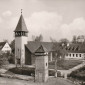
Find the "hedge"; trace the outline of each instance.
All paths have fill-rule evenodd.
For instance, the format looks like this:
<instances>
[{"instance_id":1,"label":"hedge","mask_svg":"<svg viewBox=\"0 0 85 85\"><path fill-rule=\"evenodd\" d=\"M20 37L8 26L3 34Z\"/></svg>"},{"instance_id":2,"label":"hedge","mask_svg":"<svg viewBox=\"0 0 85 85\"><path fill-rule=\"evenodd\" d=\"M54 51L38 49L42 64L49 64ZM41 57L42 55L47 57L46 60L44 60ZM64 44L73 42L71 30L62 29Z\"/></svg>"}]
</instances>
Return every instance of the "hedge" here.
<instances>
[{"instance_id":1,"label":"hedge","mask_svg":"<svg viewBox=\"0 0 85 85\"><path fill-rule=\"evenodd\" d=\"M33 74L34 76L35 72L35 69L33 68L21 67L17 67L15 68L14 68L7 70L16 74L27 75L31 76Z\"/></svg>"}]
</instances>

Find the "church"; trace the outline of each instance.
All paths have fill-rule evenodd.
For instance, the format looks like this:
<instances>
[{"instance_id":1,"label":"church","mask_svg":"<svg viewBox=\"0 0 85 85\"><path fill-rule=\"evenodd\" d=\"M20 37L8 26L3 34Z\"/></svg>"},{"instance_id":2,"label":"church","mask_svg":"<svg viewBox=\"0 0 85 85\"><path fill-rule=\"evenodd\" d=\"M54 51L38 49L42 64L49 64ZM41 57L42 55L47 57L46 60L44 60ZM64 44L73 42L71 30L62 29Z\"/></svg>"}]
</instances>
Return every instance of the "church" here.
<instances>
[{"instance_id":1,"label":"church","mask_svg":"<svg viewBox=\"0 0 85 85\"><path fill-rule=\"evenodd\" d=\"M39 42L29 41L29 43L27 39L28 37L28 30L25 23L22 13L21 14L21 15L15 30L14 29L15 37L15 64L18 64L25 65L23 64L28 65L33 65L35 62L35 54L34 54L37 49L38 49L40 45L42 45L47 49L49 57L49 61L52 61L52 49L53 43L49 42Z\"/></svg>"}]
</instances>

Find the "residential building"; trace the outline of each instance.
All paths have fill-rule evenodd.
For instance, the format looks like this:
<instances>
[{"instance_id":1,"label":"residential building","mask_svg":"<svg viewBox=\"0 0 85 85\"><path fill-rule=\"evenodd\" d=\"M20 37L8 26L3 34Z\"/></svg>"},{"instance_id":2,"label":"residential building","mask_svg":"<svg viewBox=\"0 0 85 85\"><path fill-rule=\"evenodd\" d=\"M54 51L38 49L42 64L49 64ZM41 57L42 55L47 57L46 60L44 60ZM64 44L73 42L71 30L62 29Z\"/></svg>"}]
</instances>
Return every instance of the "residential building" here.
<instances>
[{"instance_id":1,"label":"residential building","mask_svg":"<svg viewBox=\"0 0 85 85\"><path fill-rule=\"evenodd\" d=\"M3 53L7 53L7 52L11 53L11 49L10 45L6 42L0 42L0 52Z\"/></svg>"},{"instance_id":2,"label":"residential building","mask_svg":"<svg viewBox=\"0 0 85 85\"><path fill-rule=\"evenodd\" d=\"M78 60L85 59L85 43L71 43L70 45L66 47L67 55L66 53L65 59L71 59Z\"/></svg>"}]
</instances>

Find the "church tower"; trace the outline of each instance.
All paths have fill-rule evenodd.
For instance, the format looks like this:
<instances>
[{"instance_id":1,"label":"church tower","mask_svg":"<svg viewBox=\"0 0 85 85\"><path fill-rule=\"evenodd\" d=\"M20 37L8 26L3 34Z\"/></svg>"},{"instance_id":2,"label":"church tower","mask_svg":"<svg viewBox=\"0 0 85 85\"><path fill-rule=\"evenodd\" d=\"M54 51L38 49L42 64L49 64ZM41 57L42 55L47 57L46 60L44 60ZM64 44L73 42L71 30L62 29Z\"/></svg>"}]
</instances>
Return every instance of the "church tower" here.
<instances>
[{"instance_id":1,"label":"church tower","mask_svg":"<svg viewBox=\"0 0 85 85\"><path fill-rule=\"evenodd\" d=\"M25 63L25 44L27 44L28 31L26 26L22 13L22 9L21 11L21 15L15 30L14 33L15 31L15 64L18 65L16 64L24 65Z\"/></svg>"}]
</instances>

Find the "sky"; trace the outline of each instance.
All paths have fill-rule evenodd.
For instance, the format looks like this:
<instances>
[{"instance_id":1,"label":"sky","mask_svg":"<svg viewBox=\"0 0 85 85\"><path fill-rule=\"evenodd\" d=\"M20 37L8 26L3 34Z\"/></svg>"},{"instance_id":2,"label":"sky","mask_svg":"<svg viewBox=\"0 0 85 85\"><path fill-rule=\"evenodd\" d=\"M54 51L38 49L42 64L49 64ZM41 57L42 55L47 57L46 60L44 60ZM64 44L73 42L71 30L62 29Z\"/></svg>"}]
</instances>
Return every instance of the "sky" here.
<instances>
[{"instance_id":1,"label":"sky","mask_svg":"<svg viewBox=\"0 0 85 85\"><path fill-rule=\"evenodd\" d=\"M0 41L7 40L10 42L14 39L14 32L13 32L16 27L17 24L21 14L21 9L23 9L23 16L25 20L26 25L29 32L28 37L28 41L32 40L32 35L37 36L41 34L42 34L43 38L43 41L50 41L50 38L52 38L58 41L63 38L66 38L71 41L73 36L76 35L76 36L81 35L85 35L85 0L0 0Z\"/></svg>"}]
</instances>

